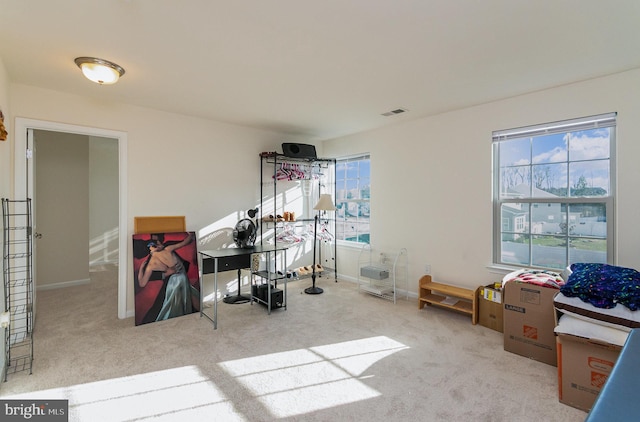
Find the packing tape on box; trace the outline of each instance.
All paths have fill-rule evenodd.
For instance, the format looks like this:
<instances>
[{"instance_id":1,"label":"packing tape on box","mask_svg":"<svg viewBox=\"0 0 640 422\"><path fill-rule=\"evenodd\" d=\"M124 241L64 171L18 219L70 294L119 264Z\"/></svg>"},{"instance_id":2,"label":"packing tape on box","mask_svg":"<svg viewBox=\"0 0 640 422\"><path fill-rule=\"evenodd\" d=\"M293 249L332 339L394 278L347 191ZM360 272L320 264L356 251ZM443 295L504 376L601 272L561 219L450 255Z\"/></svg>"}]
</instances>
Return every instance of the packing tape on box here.
<instances>
[{"instance_id":1,"label":"packing tape on box","mask_svg":"<svg viewBox=\"0 0 640 422\"><path fill-rule=\"evenodd\" d=\"M484 299L494 302L499 303L503 302L502 301L502 297L501 292L485 288L483 294Z\"/></svg>"}]
</instances>

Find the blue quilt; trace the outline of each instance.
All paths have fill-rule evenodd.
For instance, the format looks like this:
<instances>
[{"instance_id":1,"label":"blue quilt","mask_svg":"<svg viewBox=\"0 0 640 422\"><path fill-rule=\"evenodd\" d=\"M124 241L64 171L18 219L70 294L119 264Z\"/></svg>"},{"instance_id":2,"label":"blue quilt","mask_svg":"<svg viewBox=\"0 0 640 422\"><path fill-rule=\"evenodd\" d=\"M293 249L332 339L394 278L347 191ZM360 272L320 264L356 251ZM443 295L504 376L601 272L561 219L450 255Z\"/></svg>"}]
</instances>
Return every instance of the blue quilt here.
<instances>
[{"instance_id":1,"label":"blue quilt","mask_svg":"<svg viewBox=\"0 0 640 422\"><path fill-rule=\"evenodd\" d=\"M633 269L605 264L587 263L577 263L570 266L572 272L567 281L560 289L561 293L568 297L578 297L585 302L589 303L598 308L613 308L619 303L634 311L640 309L640 272Z\"/></svg>"}]
</instances>

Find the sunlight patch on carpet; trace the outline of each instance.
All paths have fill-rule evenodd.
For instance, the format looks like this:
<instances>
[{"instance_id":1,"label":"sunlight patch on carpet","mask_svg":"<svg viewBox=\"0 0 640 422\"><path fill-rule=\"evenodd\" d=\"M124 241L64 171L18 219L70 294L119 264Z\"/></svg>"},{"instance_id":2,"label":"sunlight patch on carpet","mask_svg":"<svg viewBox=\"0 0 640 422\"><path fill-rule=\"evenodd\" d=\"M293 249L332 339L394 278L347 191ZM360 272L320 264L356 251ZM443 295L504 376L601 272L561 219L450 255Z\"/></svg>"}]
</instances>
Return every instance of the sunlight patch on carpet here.
<instances>
[{"instance_id":1,"label":"sunlight patch on carpet","mask_svg":"<svg viewBox=\"0 0 640 422\"><path fill-rule=\"evenodd\" d=\"M50 399L69 399L70 420L89 421L107 420L111 421L146 420L162 421L189 420L202 420L213 415L227 421L246 421L243 417L237 413L231 401L194 365L131 376L18 395L14 398L27 397L36 397Z\"/></svg>"},{"instance_id":2,"label":"sunlight patch on carpet","mask_svg":"<svg viewBox=\"0 0 640 422\"><path fill-rule=\"evenodd\" d=\"M368 386L358 377L373 365L385 357L408 347L385 336L375 337L327 345L223 362L219 364L225 371L235 378L257 398L274 417L281 418L295 416L336 406L374 398L380 395L378 391Z\"/></svg>"}]
</instances>

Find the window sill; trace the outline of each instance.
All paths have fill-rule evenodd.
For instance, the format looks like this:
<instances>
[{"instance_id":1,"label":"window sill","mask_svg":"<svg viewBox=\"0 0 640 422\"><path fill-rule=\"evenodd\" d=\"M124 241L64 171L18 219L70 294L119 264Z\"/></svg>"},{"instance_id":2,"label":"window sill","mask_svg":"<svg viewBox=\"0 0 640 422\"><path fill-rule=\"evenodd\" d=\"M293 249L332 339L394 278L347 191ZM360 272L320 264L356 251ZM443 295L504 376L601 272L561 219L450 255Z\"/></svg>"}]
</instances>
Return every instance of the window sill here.
<instances>
[{"instance_id":1,"label":"window sill","mask_svg":"<svg viewBox=\"0 0 640 422\"><path fill-rule=\"evenodd\" d=\"M490 273L497 274L505 275L510 273L511 272L519 270L524 268L526 267L520 267L503 265L499 264L491 264L486 266L486 267Z\"/></svg>"},{"instance_id":2,"label":"window sill","mask_svg":"<svg viewBox=\"0 0 640 422\"><path fill-rule=\"evenodd\" d=\"M532 270L549 271L562 274L566 271L561 269L551 268L530 267L522 266L510 266L502 264L491 264L486 266L486 267L490 273L497 274L505 275L518 270L525 269Z\"/></svg>"},{"instance_id":3,"label":"window sill","mask_svg":"<svg viewBox=\"0 0 640 422\"><path fill-rule=\"evenodd\" d=\"M352 241L337 240L337 245L339 248L346 249L361 250L364 245L367 243L351 242Z\"/></svg>"}]
</instances>

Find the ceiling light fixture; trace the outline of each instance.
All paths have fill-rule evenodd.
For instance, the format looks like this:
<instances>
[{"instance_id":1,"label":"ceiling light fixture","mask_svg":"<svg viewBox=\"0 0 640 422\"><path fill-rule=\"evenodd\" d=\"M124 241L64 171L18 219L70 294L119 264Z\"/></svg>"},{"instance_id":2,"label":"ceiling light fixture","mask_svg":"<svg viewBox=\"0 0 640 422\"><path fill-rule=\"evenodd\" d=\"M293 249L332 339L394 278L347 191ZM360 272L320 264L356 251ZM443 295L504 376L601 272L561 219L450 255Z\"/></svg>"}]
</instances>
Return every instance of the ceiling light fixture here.
<instances>
[{"instance_id":1,"label":"ceiling light fixture","mask_svg":"<svg viewBox=\"0 0 640 422\"><path fill-rule=\"evenodd\" d=\"M92 81L101 85L106 84L115 84L118 80L125 72L124 68L112 62L98 58L88 57L77 57L74 61L82 71L85 77Z\"/></svg>"}]
</instances>

